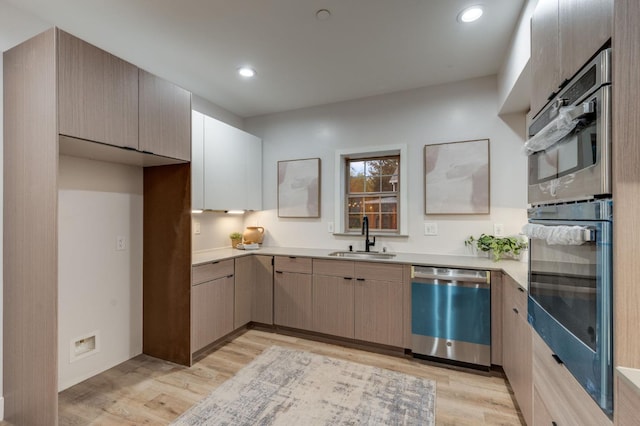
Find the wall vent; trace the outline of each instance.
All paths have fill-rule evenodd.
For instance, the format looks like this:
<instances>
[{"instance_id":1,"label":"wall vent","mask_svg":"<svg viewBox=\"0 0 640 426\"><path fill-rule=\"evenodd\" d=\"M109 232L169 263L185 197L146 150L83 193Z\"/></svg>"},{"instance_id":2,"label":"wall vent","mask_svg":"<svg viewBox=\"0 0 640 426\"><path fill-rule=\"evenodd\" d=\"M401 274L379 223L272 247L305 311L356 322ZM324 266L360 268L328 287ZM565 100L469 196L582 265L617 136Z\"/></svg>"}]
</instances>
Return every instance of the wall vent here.
<instances>
[{"instance_id":1,"label":"wall vent","mask_svg":"<svg viewBox=\"0 0 640 426\"><path fill-rule=\"evenodd\" d=\"M99 351L100 345L99 332L95 331L85 335L72 339L70 343L70 361L71 363L95 354Z\"/></svg>"}]
</instances>

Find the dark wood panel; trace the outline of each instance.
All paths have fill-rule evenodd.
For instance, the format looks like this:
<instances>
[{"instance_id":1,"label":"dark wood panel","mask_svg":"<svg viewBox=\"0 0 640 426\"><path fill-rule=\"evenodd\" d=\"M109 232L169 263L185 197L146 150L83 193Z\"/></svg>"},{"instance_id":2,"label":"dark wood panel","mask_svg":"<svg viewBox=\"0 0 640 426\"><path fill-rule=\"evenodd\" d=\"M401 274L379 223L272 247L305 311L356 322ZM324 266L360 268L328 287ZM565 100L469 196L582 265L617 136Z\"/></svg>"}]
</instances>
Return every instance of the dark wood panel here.
<instances>
[{"instance_id":1,"label":"dark wood panel","mask_svg":"<svg viewBox=\"0 0 640 426\"><path fill-rule=\"evenodd\" d=\"M3 309L3 386L5 419L15 425L56 425L58 420L57 370L58 366L57 315L57 279L58 275L57 254L57 172L58 158L57 135L56 68L55 30L51 29L5 52L3 57L4 75L4 179L3 284L4 288Z\"/></svg>"},{"instance_id":2,"label":"dark wood panel","mask_svg":"<svg viewBox=\"0 0 640 426\"><path fill-rule=\"evenodd\" d=\"M191 157L191 93L171 83L143 70L139 70L139 150L167 157L190 161Z\"/></svg>"},{"instance_id":3,"label":"dark wood panel","mask_svg":"<svg viewBox=\"0 0 640 426\"><path fill-rule=\"evenodd\" d=\"M63 31L58 30L59 44L58 80L59 86L58 92L60 109L59 116L59 132L65 135L112 145L138 149L138 68L110 54Z\"/></svg>"},{"instance_id":4,"label":"dark wood panel","mask_svg":"<svg viewBox=\"0 0 640 426\"><path fill-rule=\"evenodd\" d=\"M190 164L183 164L144 168L144 231L143 264L143 353L185 365L191 365L190 331L191 321L190 315L191 303L191 221Z\"/></svg>"},{"instance_id":5,"label":"dark wood panel","mask_svg":"<svg viewBox=\"0 0 640 426\"><path fill-rule=\"evenodd\" d=\"M640 65L640 50L637 45L640 38L640 3L636 0L615 0L615 31L613 39L613 146L613 196L615 205L614 238L614 320L615 366L640 368L640 336L637 331L640 320L640 287L637 280L640 275L640 263L637 259L638 243L640 232L640 186L640 106L640 74L637 70Z\"/></svg>"}]
</instances>

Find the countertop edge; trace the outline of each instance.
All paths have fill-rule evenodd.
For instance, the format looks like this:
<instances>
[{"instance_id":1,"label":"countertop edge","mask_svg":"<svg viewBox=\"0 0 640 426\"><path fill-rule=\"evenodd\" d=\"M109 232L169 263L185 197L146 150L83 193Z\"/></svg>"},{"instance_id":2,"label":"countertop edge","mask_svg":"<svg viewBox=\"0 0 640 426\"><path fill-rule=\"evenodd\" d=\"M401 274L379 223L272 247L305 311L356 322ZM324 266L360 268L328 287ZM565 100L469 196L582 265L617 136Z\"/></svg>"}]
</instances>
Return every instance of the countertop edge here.
<instances>
[{"instance_id":1,"label":"countertop edge","mask_svg":"<svg viewBox=\"0 0 640 426\"><path fill-rule=\"evenodd\" d=\"M629 385L629 387L633 389L640 396L640 369L637 369L625 367L620 367L616 367L616 374Z\"/></svg>"},{"instance_id":2,"label":"countertop edge","mask_svg":"<svg viewBox=\"0 0 640 426\"><path fill-rule=\"evenodd\" d=\"M415 265L460 268L481 269L493 271L501 271L507 274L528 291L528 277L527 264L516 260L503 260L496 262L488 258L472 256L429 254L409 253L393 253L397 256L392 259L348 259L358 262L358 261ZM244 250L234 249L229 247L196 252L192 253L192 267L208 263L251 255L284 256L291 256L330 259L338 259L328 254L337 250L323 249L293 248L277 247L263 247L253 250Z\"/></svg>"}]
</instances>

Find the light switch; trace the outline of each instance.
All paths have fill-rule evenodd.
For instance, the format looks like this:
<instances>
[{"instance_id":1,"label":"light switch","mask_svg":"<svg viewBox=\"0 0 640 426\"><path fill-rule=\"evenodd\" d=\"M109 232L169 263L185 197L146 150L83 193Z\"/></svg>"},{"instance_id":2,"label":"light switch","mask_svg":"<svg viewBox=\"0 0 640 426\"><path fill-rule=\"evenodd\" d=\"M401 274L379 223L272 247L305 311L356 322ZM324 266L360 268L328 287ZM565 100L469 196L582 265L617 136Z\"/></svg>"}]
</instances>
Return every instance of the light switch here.
<instances>
[{"instance_id":1,"label":"light switch","mask_svg":"<svg viewBox=\"0 0 640 426\"><path fill-rule=\"evenodd\" d=\"M200 222L194 222L194 233L195 235L199 235L201 233Z\"/></svg>"},{"instance_id":2,"label":"light switch","mask_svg":"<svg viewBox=\"0 0 640 426\"><path fill-rule=\"evenodd\" d=\"M497 223L495 224L494 225L494 236L499 237L503 237L504 235L504 225L502 224Z\"/></svg>"},{"instance_id":3,"label":"light switch","mask_svg":"<svg viewBox=\"0 0 640 426\"><path fill-rule=\"evenodd\" d=\"M424 225L424 235L431 236L439 235L438 234L438 227L437 223L433 222L425 222Z\"/></svg>"}]
</instances>

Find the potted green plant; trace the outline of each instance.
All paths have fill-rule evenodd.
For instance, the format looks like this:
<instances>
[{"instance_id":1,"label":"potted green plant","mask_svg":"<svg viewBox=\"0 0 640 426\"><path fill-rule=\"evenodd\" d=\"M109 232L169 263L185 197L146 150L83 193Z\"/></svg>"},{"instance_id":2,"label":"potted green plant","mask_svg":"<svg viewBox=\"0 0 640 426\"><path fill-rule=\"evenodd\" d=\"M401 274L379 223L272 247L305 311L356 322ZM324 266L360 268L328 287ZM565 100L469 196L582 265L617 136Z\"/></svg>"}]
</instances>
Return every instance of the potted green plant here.
<instances>
[{"instance_id":1,"label":"potted green plant","mask_svg":"<svg viewBox=\"0 0 640 426\"><path fill-rule=\"evenodd\" d=\"M496 237L492 235L488 235L483 233L477 238L470 236L465 242L465 246L470 246L482 252L489 252L492 256L494 261L498 261L505 255L518 259L522 251L527 249L528 243L521 238L512 236L506 237Z\"/></svg>"},{"instance_id":2,"label":"potted green plant","mask_svg":"<svg viewBox=\"0 0 640 426\"><path fill-rule=\"evenodd\" d=\"M234 232L229 235L231 242L232 248L236 248L238 244L242 243L242 234L238 232Z\"/></svg>"}]
</instances>

